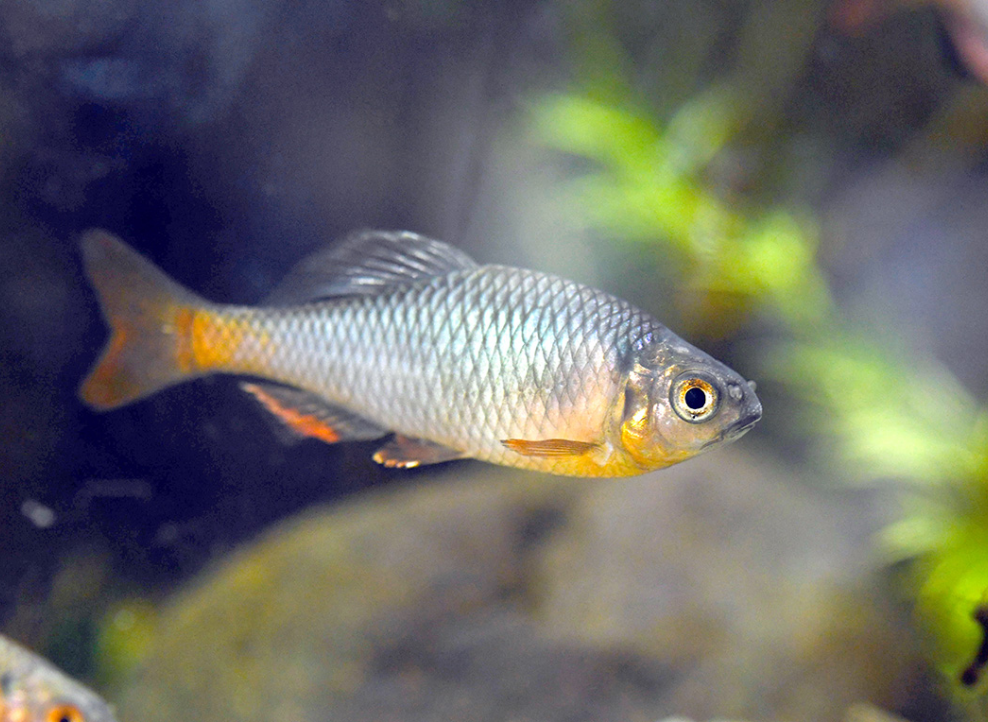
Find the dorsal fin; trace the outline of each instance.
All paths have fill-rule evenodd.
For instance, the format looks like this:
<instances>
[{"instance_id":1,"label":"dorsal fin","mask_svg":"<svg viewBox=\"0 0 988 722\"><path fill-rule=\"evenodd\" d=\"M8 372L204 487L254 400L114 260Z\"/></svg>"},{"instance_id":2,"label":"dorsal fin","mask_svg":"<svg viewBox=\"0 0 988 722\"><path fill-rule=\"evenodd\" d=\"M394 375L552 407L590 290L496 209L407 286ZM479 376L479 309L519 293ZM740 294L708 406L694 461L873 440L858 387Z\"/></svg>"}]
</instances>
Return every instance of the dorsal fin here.
<instances>
[{"instance_id":1,"label":"dorsal fin","mask_svg":"<svg viewBox=\"0 0 988 722\"><path fill-rule=\"evenodd\" d=\"M269 305L290 305L347 295L373 295L390 286L411 282L459 270L475 268L477 264L467 255L451 245L406 231L363 230L352 233L340 242L317 251L303 260L292 269L266 300Z\"/></svg>"}]
</instances>

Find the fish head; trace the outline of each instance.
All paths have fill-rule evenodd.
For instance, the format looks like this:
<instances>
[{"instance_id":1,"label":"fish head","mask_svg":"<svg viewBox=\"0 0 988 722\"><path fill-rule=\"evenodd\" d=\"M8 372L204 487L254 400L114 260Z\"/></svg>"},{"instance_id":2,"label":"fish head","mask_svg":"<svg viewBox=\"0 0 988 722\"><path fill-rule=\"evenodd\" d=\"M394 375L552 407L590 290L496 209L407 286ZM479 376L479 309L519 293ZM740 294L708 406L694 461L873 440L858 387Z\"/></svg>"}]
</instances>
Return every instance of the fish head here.
<instances>
[{"instance_id":1,"label":"fish head","mask_svg":"<svg viewBox=\"0 0 988 722\"><path fill-rule=\"evenodd\" d=\"M33 657L0 674L0 722L117 722L110 708L100 697L44 661Z\"/></svg>"},{"instance_id":2,"label":"fish head","mask_svg":"<svg viewBox=\"0 0 988 722\"><path fill-rule=\"evenodd\" d=\"M641 346L628 373L620 418L620 444L643 469L654 469L680 462L716 445L738 439L761 418L762 408L753 384L725 365L670 333L666 337Z\"/></svg>"}]
</instances>

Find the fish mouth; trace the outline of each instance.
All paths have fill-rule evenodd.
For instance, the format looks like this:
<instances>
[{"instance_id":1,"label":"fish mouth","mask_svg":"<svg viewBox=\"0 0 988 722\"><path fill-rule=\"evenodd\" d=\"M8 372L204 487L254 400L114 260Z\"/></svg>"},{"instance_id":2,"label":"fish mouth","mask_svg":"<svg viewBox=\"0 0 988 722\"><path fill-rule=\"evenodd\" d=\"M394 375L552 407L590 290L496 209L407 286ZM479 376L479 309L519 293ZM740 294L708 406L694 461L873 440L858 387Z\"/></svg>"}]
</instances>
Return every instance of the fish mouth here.
<instances>
[{"instance_id":1,"label":"fish mouth","mask_svg":"<svg viewBox=\"0 0 988 722\"><path fill-rule=\"evenodd\" d=\"M752 408L734 424L731 428L727 429L722 437L723 441L731 441L736 440L749 431L762 418L762 411L759 404L756 408Z\"/></svg>"}]
</instances>

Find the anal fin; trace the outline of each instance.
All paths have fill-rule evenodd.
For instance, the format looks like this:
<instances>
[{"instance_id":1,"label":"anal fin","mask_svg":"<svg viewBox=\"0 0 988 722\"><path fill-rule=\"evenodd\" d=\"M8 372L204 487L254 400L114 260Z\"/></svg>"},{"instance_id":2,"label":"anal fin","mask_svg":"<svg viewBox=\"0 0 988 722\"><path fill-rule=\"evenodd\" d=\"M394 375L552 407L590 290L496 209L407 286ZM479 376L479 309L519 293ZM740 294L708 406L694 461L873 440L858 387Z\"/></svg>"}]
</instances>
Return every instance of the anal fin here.
<instances>
[{"instance_id":1,"label":"anal fin","mask_svg":"<svg viewBox=\"0 0 988 722\"><path fill-rule=\"evenodd\" d=\"M519 439L507 439L500 442L507 448L525 456L538 457L558 457L583 455L599 447L597 443L564 439L527 440Z\"/></svg>"},{"instance_id":2,"label":"anal fin","mask_svg":"<svg viewBox=\"0 0 988 722\"><path fill-rule=\"evenodd\" d=\"M422 465L434 464L456 459L463 458L463 453L450 448L430 441L397 435L373 454L373 458L376 462L390 468L412 468Z\"/></svg>"},{"instance_id":3,"label":"anal fin","mask_svg":"<svg viewBox=\"0 0 988 722\"><path fill-rule=\"evenodd\" d=\"M294 434L301 437L315 438L329 444L344 440L375 439L387 434L386 430L347 410L329 404L316 395L299 389L260 382L242 382L239 387L252 396Z\"/></svg>"}]
</instances>

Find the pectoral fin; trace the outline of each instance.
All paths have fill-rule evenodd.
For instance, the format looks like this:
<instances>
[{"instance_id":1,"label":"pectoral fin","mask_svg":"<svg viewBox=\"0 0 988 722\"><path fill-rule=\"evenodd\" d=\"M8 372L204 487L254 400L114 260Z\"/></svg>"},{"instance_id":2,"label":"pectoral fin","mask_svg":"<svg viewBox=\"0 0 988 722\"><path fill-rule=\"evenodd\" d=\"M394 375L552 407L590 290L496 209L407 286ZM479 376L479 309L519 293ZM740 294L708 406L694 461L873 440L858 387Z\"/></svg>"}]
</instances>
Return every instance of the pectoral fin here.
<instances>
[{"instance_id":1,"label":"pectoral fin","mask_svg":"<svg viewBox=\"0 0 988 722\"><path fill-rule=\"evenodd\" d=\"M378 463L390 468L412 468L422 465L428 465L456 459L463 458L463 454L458 451L430 441L397 435L374 454L373 459Z\"/></svg>"},{"instance_id":2,"label":"pectoral fin","mask_svg":"<svg viewBox=\"0 0 988 722\"><path fill-rule=\"evenodd\" d=\"M501 442L506 448L526 456L539 457L552 457L579 456L598 448L598 444L591 442L564 439L526 440L518 439L508 439Z\"/></svg>"},{"instance_id":3,"label":"pectoral fin","mask_svg":"<svg viewBox=\"0 0 988 722\"><path fill-rule=\"evenodd\" d=\"M373 439L383 436L387 431L351 412L328 404L319 397L303 390L271 384L245 382L240 384L241 389L250 394L268 411L293 433L298 436L315 438L330 444L343 440Z\"/></svg>"}]
</instances>

